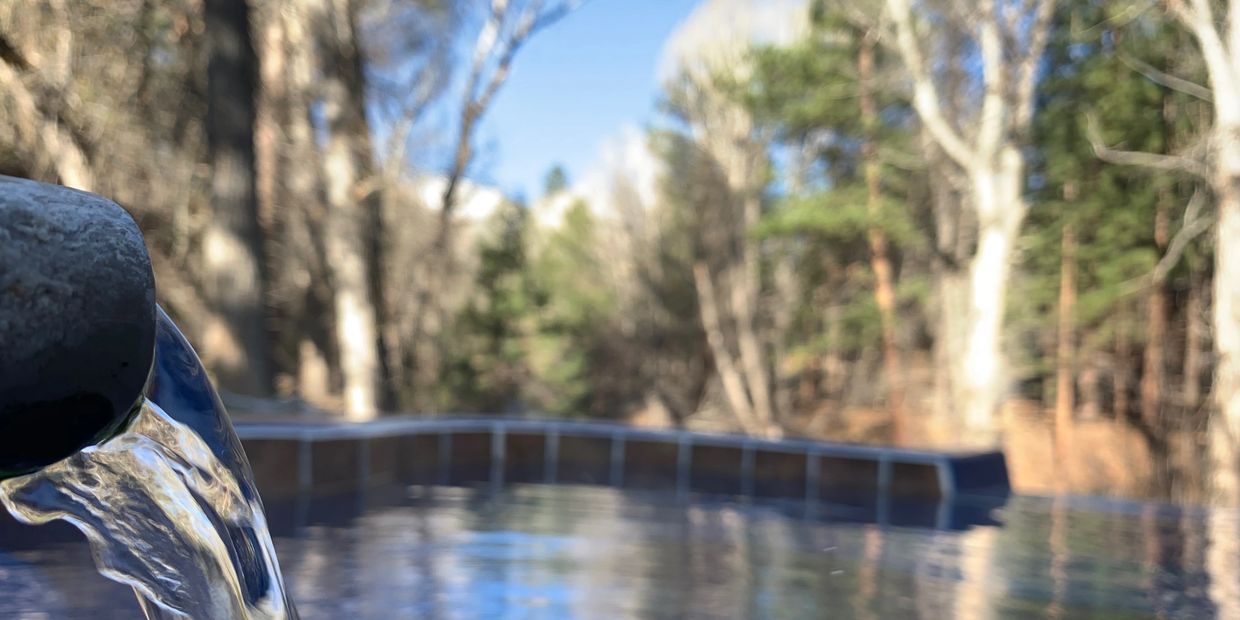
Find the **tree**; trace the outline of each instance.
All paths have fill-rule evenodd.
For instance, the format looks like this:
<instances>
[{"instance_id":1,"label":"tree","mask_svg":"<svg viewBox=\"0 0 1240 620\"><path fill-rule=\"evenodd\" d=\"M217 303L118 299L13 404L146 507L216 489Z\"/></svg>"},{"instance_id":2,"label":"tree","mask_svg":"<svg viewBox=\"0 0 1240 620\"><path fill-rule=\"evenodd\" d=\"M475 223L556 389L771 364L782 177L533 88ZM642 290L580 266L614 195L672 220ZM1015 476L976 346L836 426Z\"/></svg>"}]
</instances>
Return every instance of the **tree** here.
<instances>
[{"instance_id":1,"label":"tree","mask_svg":"<svg viewBox=\"0 0 1240 620\"><path fill-rule=\"evenodd\" d=\"M958 15L951 10L936 12L926 2L919 5L923 15L932 12L957 36L968 42L964 49L976 49L982 70L976 86L981 95L981 104L964 123L950 117L943 106L952 84L936 74L936 63L926 62L927 37L919 35L909 0L888 0L887 6L895 25L895 41L912 82L914 107L932 140L960 171L966 181L969 206L978 226L977 246L969 264L967 319L969 326L963 347L953 358L959 369L953 374L960 383L958 404L968 434L976 441L987 443L996 441L996 415L1006 382L1001 342L1008 279L1015 242L1028 207L1024 195L1026 142L1034 110L1034 88L1056 1L1041 0L1016 6L982 1L975 4L970 15ZM953 58L947 63L962 63L964 58ZM977 127L970 136L963 127Z\"/></svg>"},{"instance_id":2,"label":"tree","mask_svg":"<svg viewBox=\"0 0 1240 620\"><path fill-rule=\"evenodd\" d=\"M546 176L544 183L544 194L549 197L566 190L569 184L567 174L563 167L557 164L550 169Z\"/></svg>"},{"instance_id":3,"label":"tree","mask_svg":"<svg viewBox=\"0 0 1240 620\"><path fill-rule=\"evenodd\" d=\"M488 14L475 42L471 63L465 82L452 154L438 208L438 220L433 241L416 281L419 288L416 296L414 318L407 340L415 343L422 340L429 312L436 312L432 300L452 268L453 216L461 183L474 160L474 135L479 124L508 77L517 53L532 36L565 16L581 4L582 0L557 0L549 4L542 0L491 0Z\"/></svg>"},{"instance_id":4,"label":"tree","mask_svg":"<svg viewBox=\"0 0 1240 620\"><path fill-rule=\"evenodd\" d=\"M1039 113L1034 125L1035 151L1032 168L1042 184L1033 194L1040 207L1026 224L1029 251L1022 265L1030 277L1021 294L1027 308L1049 308L1055 278L1060 279L1060 351L1057 373L1057 434L1072 425L1072 373L1109 372L1116 391L1115 417L1141 431L1154 458L1159 493L1172 493L1173 435L1195 424L1191 408L1180 403L1167 381L1174 341L1175 289L1191 279L1181 258L1200 221L1196 209L1202 205L1195 178L1182 172L1134 167L1107 144L1120 144L1149 153L1170 154L1195 141L1200 130L1193 121L1201 105L1165 83L1170 72L1191 74L1196 63L1183 59L1181 35L1156 13L1118 25L1125 3L1099 1L1062 6L1046 57L1046 77L1038 87ZM1136 369L1140 370L1138 409L1127 406ZM1143 315L1139 329L1127 329L1138 311ZM1183 218L1175 217L1184 203L1195 205ZM1060 437L1060 449L1066 450L1066 438ZM1171 248L1172 233L1180 240ZM1133 345L1145 347L1138 355Z\"/></svg>"},{"instance_id":5,"label":"tree","mask_svg":"<svg viewBox=\"0 0 1240 620\"><path fill-rule=\"evenodd\" d=\"M534 323L542 297L530 275L527 258L528 215L524 206L508 203L491 220L492 229L478 246L479 267L476 275L474 292L463 311L457 316L451 330L451 337L457 345L445 361L440 398L453 405L480 412L503 412L523 410L527 406L523 398L523 390L532 376L529 345L535 331Z\"/></svg>"},{"instance_id":6,"label":"tree","mask_svg":"<svg viewBox=\"0 0 1240 620\"><path fill-rule=\"evenodd\" d=\"M204 242L204 287L216 311L203 336L204 351L223 388L265 397L273 392L270 340L265 323L266 285L264 238L259 229L255 168L254 127L256 112L257 59L251 42L249 8L246 0L212 0L205 3L207 44L209 48L206 133L211 164L211 217Z\"/></svg>"},{"instance_id":7,"label":"tree","mask_svg":"<svg viewBox=\"0 0 1240 620\"><path fill-rule=\"evenodd\" d=\"M848 18L844 9L830 2L817 2L811 11L814 27L805 40L793 46L762 48L755 53L753 74L742 88L742 97L762 122L775 126L782 140L793 144L809 161L796 164L802 167L820 160L827 171L818 205L807 205L812 209L850 210L855 218L832 218L828 215L798 214L796 209L771 214L766 223L768 230L791 234L825 235L838 251L828 253L847 264L855 257L840 246L850 232L859 232L865 239L873 282L872 295L879 317L882 355L893 441L900 441L904 426L904 396L903 357L897 334L896 290L889 225L906 215L888 194L897 191L894 171L879 151L902 148L910 129L908 109L892 89L892 58L877 42L878 31ZM795 193L806 193L805 178L793 183ZM843 105L854 92L856 105ZM852 228L861 219L861 229Z\"/></svg>"},{"instance_id":8,"label":"tree","mask_svg":"<svg viewBox=\"0 0 1240 620\"><path fill-rule=\"evenodd\" d=\"M523 390L527 400L544 411L567 416L612 415L624 404L620 398L611 403L598 396L611 393L606 384L615 379L607 375L618 371L616 361L607 357L608 340L615 336L613 326L619 310L614 285L604 264L600 223L584 200L575 200L565 213L559 227L541 231L529 265L530 277L540 299L536 328L529 345L530 382Z\"/></svg>"},{"instance_id":9,"label":"tree","mask_svg":"<svg viewBox=\"0 0 1240 620\"><path fill-rule=\"evenodd\" d=\"M662 154L667 172L663 182L664 199L686 226L692 246L691 271L701 325L728 404L740 427L750 434L778 435L781 431L773 410L766 355L757 332L755 317L760 283L756 252L749 234L761 216L757 162L762 159L762 148L753 138L748 114L717 92L710 93L686 80L670 101L690 128L691 135L672 133L665 135Z\"/></svg>"},{"instance_id":10,"label":"tree","mask_svg":"<svg viewBox=\"0 0 1240 620\"><path fill-rule=\"evenodd\" d=\"M1240 245L1240 156L1240 2L1232 0L1219 7L1204 0L1168 0L1167 5L1169 12L1184 25L1195 38L1204 58L1214 110L1210 164L1207 174L1218 208L1215 230L1215 268L1213 294L1213 318L1215 350L1218 358L1215 374L1215 394L1218 410L1210 425L1210 450L1212 462L1212 490L1216 499L1230 506L1240 502Z\"/></svg>"}]
</instances>

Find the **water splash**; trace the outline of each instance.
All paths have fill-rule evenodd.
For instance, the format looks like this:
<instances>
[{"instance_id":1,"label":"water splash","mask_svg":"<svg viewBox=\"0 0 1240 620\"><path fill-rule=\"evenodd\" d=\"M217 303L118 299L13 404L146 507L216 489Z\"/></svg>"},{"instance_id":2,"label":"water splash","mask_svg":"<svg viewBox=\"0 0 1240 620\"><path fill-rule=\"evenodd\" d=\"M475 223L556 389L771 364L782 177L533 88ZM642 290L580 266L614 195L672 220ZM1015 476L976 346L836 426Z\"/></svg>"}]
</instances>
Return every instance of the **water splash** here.
<instances>
[{"instance_id":1,"label":"water splash","mask_svg":"<svg viewBox=\"0 0 1240 620\"><path fill-rule=\"evenodd\" d=\"M236 475L217 459L207 444L193 430L171 418L155 404L146 400L127 432L32 474L0 482L0 500L17 519L34 525L60 519L73 524L88 537L99 571L108 578L133 587L148 618L191 618L209 620L294 620L297 614L286 602L284 586L260 503L246 499Z\"/></svg>"}]
</instances>

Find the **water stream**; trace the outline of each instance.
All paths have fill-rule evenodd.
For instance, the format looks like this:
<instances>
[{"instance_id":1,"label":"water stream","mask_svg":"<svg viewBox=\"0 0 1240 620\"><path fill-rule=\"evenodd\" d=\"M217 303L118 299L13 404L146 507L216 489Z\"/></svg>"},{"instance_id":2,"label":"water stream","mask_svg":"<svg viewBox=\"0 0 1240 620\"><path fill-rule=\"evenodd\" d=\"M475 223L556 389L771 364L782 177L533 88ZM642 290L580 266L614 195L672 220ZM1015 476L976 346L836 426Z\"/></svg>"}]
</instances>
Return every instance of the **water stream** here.
<instances>
[{"instance_id":1,"label":"water stream","mask_svg":"<svg viewBox=\"0 0 1240 620\"><path fill-rule=\"evenodd\" d=\"M80 529L89 540L98 569L106 577L133 587L148 618L174 618L258 620L296 619L296 611L286 602L285 589L261 505L243 492L239 476L222 463L199 435L148 400L144 402L127 432L32 474L0 482L0 500L17 519L33 525L61 519Z\"/></svg>"}]
</instances>

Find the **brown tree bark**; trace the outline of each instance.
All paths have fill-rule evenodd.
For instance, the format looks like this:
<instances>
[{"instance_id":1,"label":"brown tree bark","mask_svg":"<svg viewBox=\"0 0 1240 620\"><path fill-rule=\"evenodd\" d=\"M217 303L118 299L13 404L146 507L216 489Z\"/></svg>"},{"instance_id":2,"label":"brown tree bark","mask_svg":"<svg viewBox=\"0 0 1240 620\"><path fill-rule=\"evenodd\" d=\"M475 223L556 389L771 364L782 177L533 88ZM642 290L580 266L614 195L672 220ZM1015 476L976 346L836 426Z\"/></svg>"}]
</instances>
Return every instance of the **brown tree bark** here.
<instances>
[{"instance_id":1,"label":"brown tree bark","mask_svg":"<svg viewBox=\"0 0 1240 620\"><path fill-rule=\"evenodd\" d=\"M298 298L288 303L295 308L295 319L302 337L297 343L297 392L306 401L324 404L342 384L341 354L335 339L336 328L331 270L326 261L326 208L323 181L323 158L315 139L311 115L311 103L317 95L316 72L320 62L312 35L317 0L305 0L289 4L279 15L286 44L285 102L288 110L282 115L286 140L281 179L287 200L281 212L286 253L282 268L289 271L304 270L308 286L297 292Z\"/></svg>"},{"instance_id":2,"label":"brown tree bark","mask_svg":"<svg viewBox=\"0 0 1240 620\"><path fill-rule=\"evenodd\" d=\"M1147 301L1146 329L1147 339L1144 351L1140 393L1141 419L1147 430L1160 437L1163 433L1165 426L1162 414L1165 379L1165 355L1167 336L1169 329L1168 307L1169 299L1165 279L1152 282ZM1169 239L1170 217L1169 211L1173 197L1170 188L1164 188L1160 193L1157 205L1154 226L1154 240L1160 256L1165 253Z\"/></svg>"},{"instance_id":3,"label":"brown tree bark","mask_svg":"<svg viewBox=\"0 0 1240 620\"><path fill-rule=\"evenodd\" d=\"M264 240L259 227L255 172L254 127L256 112L256 57L251 41L247 0L211 0L205 3L206 30L209 52L206 129L212 170L211 183L212 218L203 244L204 288L216 311L203 336L204 355L222 387L247 394L268 395L273 391L270 342L265 323L266 282Z\"/></svg>"},{"instance_id":4,"label":"brown tree bark","mask_svg":"<svg viewBox=\"0 0 1240 620\"><path fill-rule=\"evenodd\" d=\"M1075 274L1075 233L1071 223L1066 223L1062 231L1061 274L1058 304L1058 316L1056 370L1056 395L1054 419L1054 439L1057 462L1061 462L1070 452L1075 409L1075 394L1073 382L1073 366L1075 354L1074 332L1075 328L1074 318L1076 297ZM1065 199L1070 201L1068 187L1065 187Z\"/></svg>"},{"instance_id":5,"label":"brown tree bark","mask_svg":"<svg viewBox=\"0 0 1240 620\"><path fill-rule=\"evenodd\" d=\"M1142 421L1147 430L1160 439L1165 435L1165 422L1162 412L1165 377L1166 345L1169 328L1169 295L1165 277L1155 279L1151 284L1148 297L1146 326L1147 338L1144 354L1140 392ZM1155 212L1153 236L1157 254L1161 258L1167 254L1170 241L1171 212L1175 198L1174 185L1165 180L1159 189ZM1162 115L1164 142L1171 150L1172 126L1175 121L1176 112L1173 100L1164 96Z\"/></svg>"},{"instance_id":6,"label":"brown tree bark","mask_svg":"<svg viewBox=\"0 0 1240 620\"><path fill-rule=\"evenodd\" d=\"M1184 345L1183 390L1184 406L1191 410L1196 410L1201 404L1201 388L1203 361L1204 337L1207 328L1204 318L1204 309L1202 301L1203 287L1207 285L1202 277L1194 273L1190 280L1185 309L1186 328Z\"/></svg>"},{"instance_id":7,"label":"brown tree bark","mask_svg":"<svg viewBox=\"0 0 1240 620\"><path fill-rule=\"evenodd\" d=\"M1113 343L1112 384L1112 406L1113 415L1119 420L1125 420L1131 410L1131 402L1129 396L1129 390L1131 383L1132 345L1129 330L1129 308L1122 303L1117 309L1114 319L1115 331Z\"/></svg>"},{"instance_id":8,"label":"brown tree bark","mask_svg":"<svg viewBox=\"0 0 1240 620\"><path fill-rule=\"evenodd\" d=\"M888 407L891 418L891 441L898 445L906 441L907 423L905 419L903 361L896 334L895 297L891 262L888 256L886 234L878 224L872 223L867 232L870 254L870 262L875 280L874 296L880 315L882 337L884 377L888 390ZM858 57L859 94L862 127L865 136L862 148L867 196L867 210L872 222L881 218L882 198L880 173L881 169L877 147L878 111L874 93L876 33L870 29L862 34Z\"/></svg>"}]
</instances>

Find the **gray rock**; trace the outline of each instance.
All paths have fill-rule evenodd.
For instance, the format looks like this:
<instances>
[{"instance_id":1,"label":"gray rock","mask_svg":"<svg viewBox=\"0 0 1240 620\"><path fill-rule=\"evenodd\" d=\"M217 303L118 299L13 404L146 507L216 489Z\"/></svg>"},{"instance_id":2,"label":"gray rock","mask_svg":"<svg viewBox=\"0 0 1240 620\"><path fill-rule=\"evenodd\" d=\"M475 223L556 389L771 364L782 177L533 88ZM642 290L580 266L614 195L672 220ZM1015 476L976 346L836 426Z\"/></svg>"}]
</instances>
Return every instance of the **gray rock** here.
<instances>
[{"instance_id":1,"label":"gray rock","mask_svg":"<svg viewBox=\"0 0 1240 620\"><path fill-rule=\"evenodd\" d=\"M155 302L153 273L142 237L133 219L116 203L91 193L0 175L0 473L38 468L112 433L141 391L151 367L154 343Z\"/></svg>"}]
</instances>

